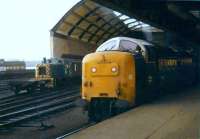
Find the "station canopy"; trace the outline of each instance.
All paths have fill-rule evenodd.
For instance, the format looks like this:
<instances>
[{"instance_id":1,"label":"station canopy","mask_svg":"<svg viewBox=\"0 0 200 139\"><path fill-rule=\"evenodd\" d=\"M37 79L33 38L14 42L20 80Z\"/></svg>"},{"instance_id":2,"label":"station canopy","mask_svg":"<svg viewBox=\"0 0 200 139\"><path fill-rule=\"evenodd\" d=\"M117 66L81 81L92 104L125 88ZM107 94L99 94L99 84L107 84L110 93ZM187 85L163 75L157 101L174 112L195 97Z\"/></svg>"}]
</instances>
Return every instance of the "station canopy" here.
<instances>
[{"instance_id":1,"label":"station canopy","mask_svg":"<svg viewBox=\"0 0 200 139\"><path fill-rule=\"evenodd\" d=\"M78 3L65 14L62 18L54 27L51 31L56 34L63 36L69 37L80 40L92 44L100 44L110 38L117 36L129 36L129 34L136 32L163 32L163 30L153 27L140 21L136 19L120 13L120 12L115 11L102 6L94 2L87 0L83 0Z\"/></svg>"}]
</instances>

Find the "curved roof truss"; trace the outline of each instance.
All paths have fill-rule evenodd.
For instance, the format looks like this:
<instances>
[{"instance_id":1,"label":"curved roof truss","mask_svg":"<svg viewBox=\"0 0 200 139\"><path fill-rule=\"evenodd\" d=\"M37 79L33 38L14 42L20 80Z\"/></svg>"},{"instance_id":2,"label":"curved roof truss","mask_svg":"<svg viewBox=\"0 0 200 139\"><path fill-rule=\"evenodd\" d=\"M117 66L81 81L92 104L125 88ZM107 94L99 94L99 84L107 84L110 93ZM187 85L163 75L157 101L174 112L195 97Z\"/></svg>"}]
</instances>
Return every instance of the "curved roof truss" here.
<instances>
[{"instance_id":1,"label":"curved roof truss","mask_svg":"<svg viewBox=\"0 0 200 139\"><path fill-rule=\"evenodd\" d=\"M97 3L88 0L84 0L82 1L81 1L77 4L65 14L61 20L57 23L51 31L60 35L73 38L87 42L93 44L99 44L103 42L112 37L119 36L126 36L130 33L136 31L142 31L161 32L162 30L156 28L142 22L130 17L97 4Z\"/></svg>"}]
</instances>

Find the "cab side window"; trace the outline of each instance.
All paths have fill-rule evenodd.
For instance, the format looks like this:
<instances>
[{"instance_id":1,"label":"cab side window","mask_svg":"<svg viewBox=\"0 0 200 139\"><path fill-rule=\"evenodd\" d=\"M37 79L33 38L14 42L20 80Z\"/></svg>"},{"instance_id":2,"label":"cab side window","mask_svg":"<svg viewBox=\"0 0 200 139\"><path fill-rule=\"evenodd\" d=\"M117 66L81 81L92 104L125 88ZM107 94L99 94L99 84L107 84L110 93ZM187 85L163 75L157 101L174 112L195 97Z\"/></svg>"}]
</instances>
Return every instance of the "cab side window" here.
<instances>
[{"instance_id":1,"label":"cab side window","mask_svg":"<svg viewBox=\"0 0 200 139\"><path fill-rule=\"evenodd\" d=\"M139 47L136 43L126 40L121 40L120 42L120 46L119 47L121 51L127 51L132 52L136 52L138 47Z\"/></svg>"},{"instance_id":2,"label":"cab side window","mask_svg":"<svg viewBox=\"0 0 200 139\"><path fill-rule=\"evenodd\" d=\"M115 50L116 49L116 45L117 41L115 40L111 40L113 41L110 41L104 44L98 48L97 49L96 51L99 52L104 51Z\"/></svg>"}]
</instances>

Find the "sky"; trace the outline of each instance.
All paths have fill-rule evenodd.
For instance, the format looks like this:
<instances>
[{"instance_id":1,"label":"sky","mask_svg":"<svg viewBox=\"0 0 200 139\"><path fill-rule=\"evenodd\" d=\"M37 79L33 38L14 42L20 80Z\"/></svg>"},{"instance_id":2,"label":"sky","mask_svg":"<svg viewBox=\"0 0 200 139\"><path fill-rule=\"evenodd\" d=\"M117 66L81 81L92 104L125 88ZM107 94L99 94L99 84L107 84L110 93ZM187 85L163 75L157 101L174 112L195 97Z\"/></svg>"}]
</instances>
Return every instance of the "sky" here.
<instances>
[{"instance_id":1,"label":"sky","mask_svg":"<svg viewBox=\"0 0 200 139\"><path fill-rule=\"evenodd\" d=\"M70 8L81 0L2 0L0 3L0 59L2 58L8 60L24 60L28 61L33 60L42 60L43 56L44 57L50 58L50 31L53 27Z\"/></svg>"}]
</instances>

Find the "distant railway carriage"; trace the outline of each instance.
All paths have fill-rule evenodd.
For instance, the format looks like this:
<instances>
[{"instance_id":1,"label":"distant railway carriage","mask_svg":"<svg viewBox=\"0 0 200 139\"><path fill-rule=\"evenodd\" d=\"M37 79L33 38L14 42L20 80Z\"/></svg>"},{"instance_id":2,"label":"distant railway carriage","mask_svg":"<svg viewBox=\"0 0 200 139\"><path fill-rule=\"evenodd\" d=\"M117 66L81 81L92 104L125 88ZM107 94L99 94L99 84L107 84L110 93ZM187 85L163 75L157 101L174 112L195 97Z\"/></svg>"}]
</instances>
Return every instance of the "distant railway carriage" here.
<instances>
[{"instance_id":1,"label":"distant railway carriage","mask_svg":"<svg viewBox=\"0 0 200 139\"><path fill-rule=\"evenodd\" d=\"M118 111L134 106L147 98L154 96L157 96L160 89L171 89L175 87L187 85L193 83L195 83L196 79L197 67L194 61L194 57L192 52L188 52L183 50L175 50L170 48L162 47L157 47L152 44L142 40L124 37L118 37L109 40L104 43L93 53L86 55L83 60L82 65L82 98L86 103L88 110L88 114L91 120L100 120L101 118L109 116Z\"/></svg>"},{"instance_id":2,"label":"distant railway carriage","mask_svg":"<svg viewBox=\"0 0 200 139\"><path fill-rule=\"evenodd\" d=\"M26 69L26 65L24 61L5 61L4 59L0 59L0 72L3 72L1 71L5 72L9 71L7 72L12 71L18 71L25 70Z\"/></svg>"}]
</instances>

